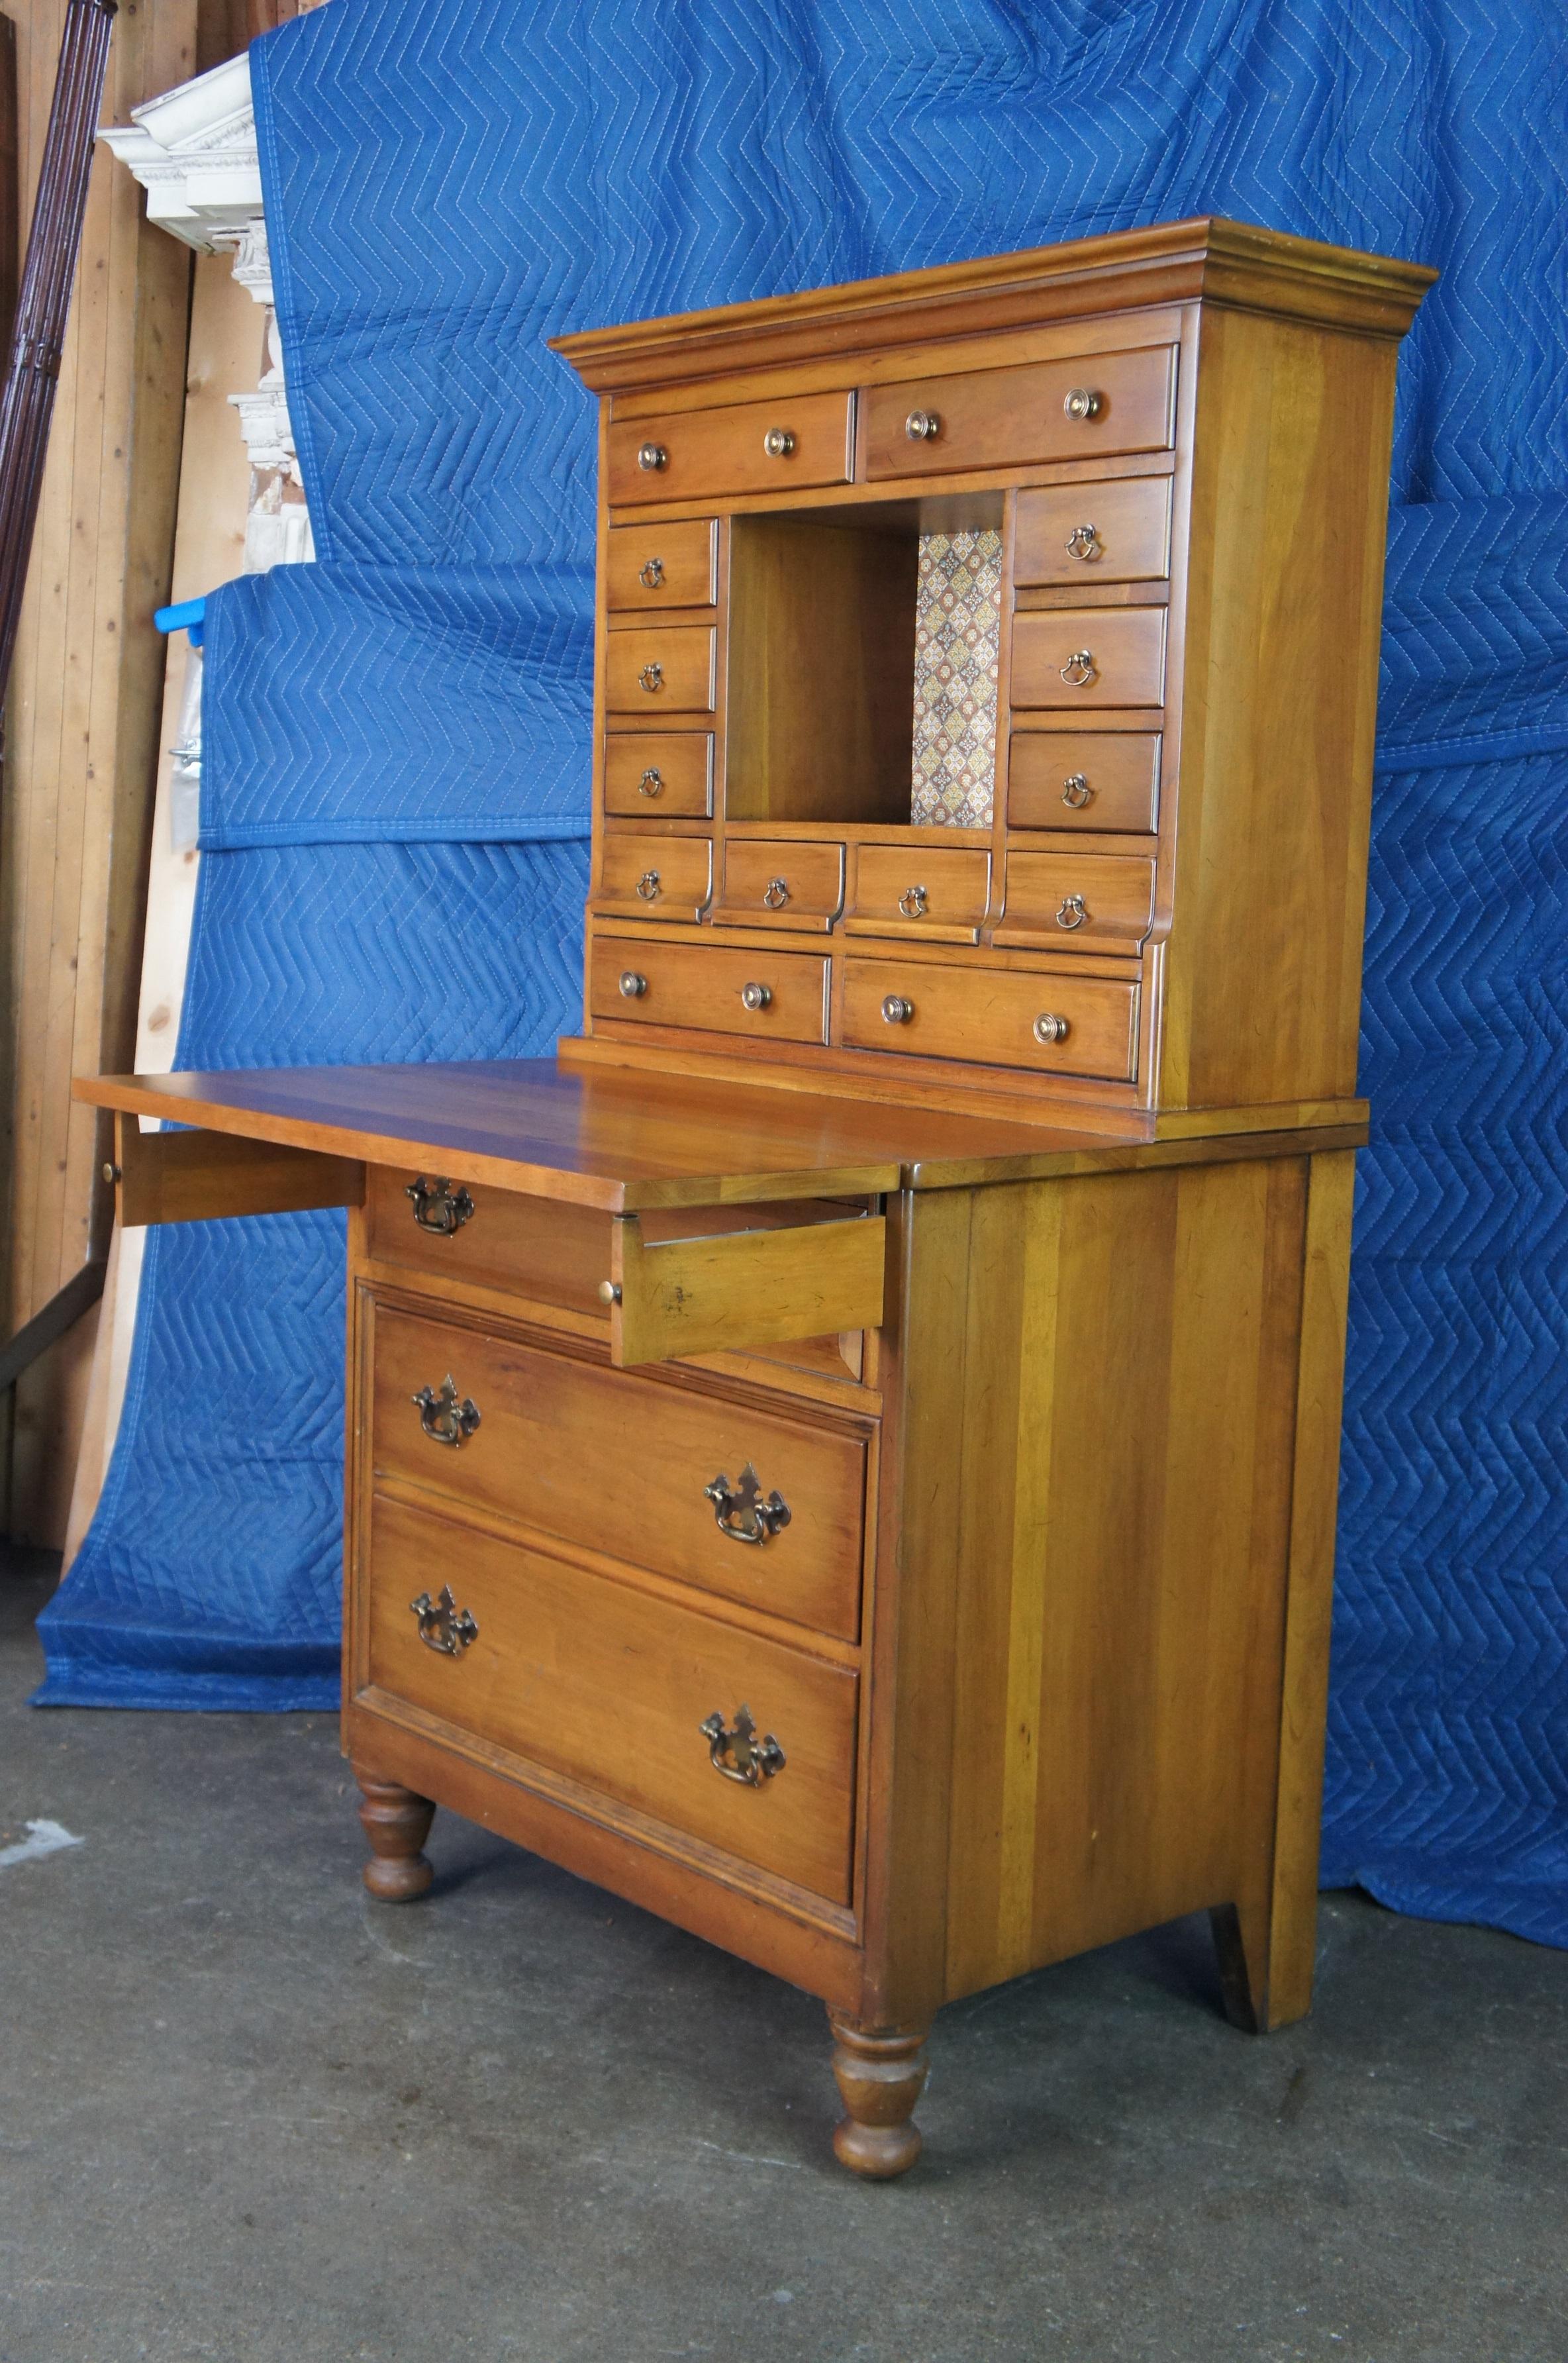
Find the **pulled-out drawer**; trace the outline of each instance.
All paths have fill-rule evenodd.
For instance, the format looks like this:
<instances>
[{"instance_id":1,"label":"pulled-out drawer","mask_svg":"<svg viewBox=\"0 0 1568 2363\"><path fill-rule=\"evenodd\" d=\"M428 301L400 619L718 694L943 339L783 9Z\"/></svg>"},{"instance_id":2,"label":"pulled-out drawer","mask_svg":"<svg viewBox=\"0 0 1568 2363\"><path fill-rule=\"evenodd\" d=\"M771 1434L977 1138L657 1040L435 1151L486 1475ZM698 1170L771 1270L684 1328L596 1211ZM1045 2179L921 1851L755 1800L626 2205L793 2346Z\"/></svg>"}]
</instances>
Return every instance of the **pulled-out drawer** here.
<instances>
[{"instance_id":1,"label":"pulled-out drawer","mask_svg":"<svg viewBox=\"0 0 1568 2363\"><path fill-rule=\"evenodd\" d=\"M594 1018L620 1018L755 1038L818 1043L825 1041L827 958L740 949L700 943L661 944L601 936L592 947L590 1006Z\"/></svg>"},{"instance_id":2,"label":"pulled-out drawer","mask_svg":"<svg viewBox=\"0 0 1568 2363\"><path fill-rule=\"evenodd\" d=\"M842 1017L845 1046L1088 1077L1130 1081L1136 1069L1137 985L1075 976L889 960L848 960Z\"/></svg>"}]
</instances>

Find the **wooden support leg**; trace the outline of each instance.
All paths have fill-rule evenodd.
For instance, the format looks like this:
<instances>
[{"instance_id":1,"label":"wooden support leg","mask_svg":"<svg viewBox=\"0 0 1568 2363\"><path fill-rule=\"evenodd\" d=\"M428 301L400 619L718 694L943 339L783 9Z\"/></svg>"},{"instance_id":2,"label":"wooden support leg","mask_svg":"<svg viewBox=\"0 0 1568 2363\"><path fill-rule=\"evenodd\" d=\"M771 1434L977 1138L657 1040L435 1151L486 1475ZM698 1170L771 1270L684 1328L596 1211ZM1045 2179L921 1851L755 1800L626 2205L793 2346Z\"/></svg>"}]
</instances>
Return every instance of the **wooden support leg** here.
<instances>
[{"instance_id":1,"label":"wooden support leg","mask_svg":"<svg viewBox=\"0 0 1568 2363\"><path fill-rule=\"evenodd\" d=\"M1262 1909L1246 1910L1229 1903L1212 1909L1209 1915L1218 1958L1224 2010L1230 2023L1246 2033L1262 2034L1281 2022L1270 2010L1270 1925L1267 1913Z\"/></svg>"},{"instance_id":2,"label":"wooden support leg","mask_svg":"<svg viewBox=\"0 0 1568 2363\"><path fill-rule=\"evenodd\" d=\"M867 2028L829 2010L829 2020L835 2041L832 2065L846 2113L835 2130L833 2146L841 2163L867 2179L892 2179L909 2170L922 2153L922 2136L911 2119L929 2072L922 2049L929 2030L929 2021L916 2026Z\"/></svg>"},{"instance_id":3,"label":"wooden support leg","mask_svg":"<svg viewBox=\"0 0 1568 2363\"><path fill-rule=\"evenodd\" d=\"M421 1850L429 1832L436 1806L398 1783L385 1781L356 1764L355 1776L364 1796L358 1812L372 1851L362 1873L366 1888L378 1899L397 1903L413 1900L425 1892L433 1880L433 1868Z\"/></svg>"}]
</instances>

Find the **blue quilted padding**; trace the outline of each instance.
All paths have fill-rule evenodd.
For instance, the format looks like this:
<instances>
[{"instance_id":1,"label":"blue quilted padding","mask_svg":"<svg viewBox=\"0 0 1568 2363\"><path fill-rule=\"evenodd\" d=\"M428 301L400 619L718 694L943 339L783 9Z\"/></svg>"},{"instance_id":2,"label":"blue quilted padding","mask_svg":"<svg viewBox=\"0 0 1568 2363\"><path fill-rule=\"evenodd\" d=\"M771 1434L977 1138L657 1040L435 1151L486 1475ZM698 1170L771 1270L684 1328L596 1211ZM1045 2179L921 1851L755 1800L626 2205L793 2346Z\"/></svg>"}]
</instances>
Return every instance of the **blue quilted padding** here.
<instances>
[{"instance_id":1,"label":"blue quilted padding","mask_svg":"<svg viewBox=\"0 0 1568 2363\"><path fill-rule=\"evenodd\" d=\"M209 647L205 836L209 864L182 1056L236 1063L540 1048L569 1015L580 847L410 841L538 837L584 813L594 487L592 405L543 340L557 332L1189 215L1220 213L1441 266L1401 361L1372 886L1364 1081L1375 1101L1354 1270L1324 1869L1397 1904L1568 1943L1568 1517L1563 1483L1563 822L1568 802L1568 44L1539 0L334 0L251 50L280 324L321 568L222 594ZM331 1657L339 1403L329 1223L165 1233L138 1328L133 1414L94 1535L50 1622L50 1688L97 1650L74 1695L181 1695L285 1703ZM318 1635L292 1675L259 1647L278 1625ZM478 1005L456 1019L441 1007L459 939Z\"/></svg>"}]
</instances>

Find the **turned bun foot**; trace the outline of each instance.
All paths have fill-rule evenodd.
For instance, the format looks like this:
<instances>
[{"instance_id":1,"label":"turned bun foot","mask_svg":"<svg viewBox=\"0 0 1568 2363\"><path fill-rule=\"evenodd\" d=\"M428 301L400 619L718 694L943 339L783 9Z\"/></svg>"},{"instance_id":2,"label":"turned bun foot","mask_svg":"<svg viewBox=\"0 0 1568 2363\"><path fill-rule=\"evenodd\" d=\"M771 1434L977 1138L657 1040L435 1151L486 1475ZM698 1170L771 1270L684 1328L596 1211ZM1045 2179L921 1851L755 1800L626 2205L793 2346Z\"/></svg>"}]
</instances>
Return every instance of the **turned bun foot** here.
<instances>
[{"instance_id":1,"label":"turned bun foot","mask_svg":"<svg viewBox=\"0 0 1568 2363\"><path fill-rule=\"evenodd\" d=\"M829 2017L835 2042L832 2064L846 2113L835 2130L833 2146L841 2163L867 2179L894 2179L908 2170L922 2154L922 2136L911 2119L929 2072L922 2049L930 2025L867 2029L830 2011Z\"/></svg>"},{"instance_id":2,"label":"turned bun foot","mask_svg":"<svg viewBox=\"0 0 1568 2363\"><path fill-rule=\"evenodd\" d=\"M372 1853L362 1872L365 1887L378 1899L392 1903L409 1902L426 1892L433 1880L433 1868L421 1850L434 1819L435 1804L399 1784L381 1778L355 1766L355 1777L364 1795L358 1811Z\"/></svg>"}]
</instances>

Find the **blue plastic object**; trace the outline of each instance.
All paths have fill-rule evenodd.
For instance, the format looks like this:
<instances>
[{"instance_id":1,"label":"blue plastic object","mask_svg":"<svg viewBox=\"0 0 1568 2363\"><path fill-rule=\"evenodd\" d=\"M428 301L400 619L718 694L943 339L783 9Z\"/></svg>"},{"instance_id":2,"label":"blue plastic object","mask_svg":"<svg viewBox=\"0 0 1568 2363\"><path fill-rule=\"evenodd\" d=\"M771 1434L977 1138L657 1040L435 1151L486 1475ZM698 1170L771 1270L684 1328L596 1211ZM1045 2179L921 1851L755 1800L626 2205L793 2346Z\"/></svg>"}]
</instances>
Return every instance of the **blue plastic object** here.
<instances>
[{"instance_id":1,"label":"blue plastic object","mask_svg":"<svg viewBox=\"0 0 1568 2363\"><path fill-rule=\"evenodd\" d=\"M206 603L204 597L159 608L153 612L155 627L165 636L182 628L187 630L191 647L202 647L204 638L204 623Z\"/></svg>"}]
</instances>

